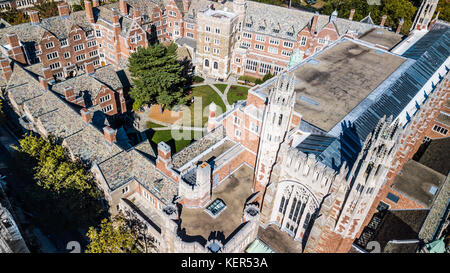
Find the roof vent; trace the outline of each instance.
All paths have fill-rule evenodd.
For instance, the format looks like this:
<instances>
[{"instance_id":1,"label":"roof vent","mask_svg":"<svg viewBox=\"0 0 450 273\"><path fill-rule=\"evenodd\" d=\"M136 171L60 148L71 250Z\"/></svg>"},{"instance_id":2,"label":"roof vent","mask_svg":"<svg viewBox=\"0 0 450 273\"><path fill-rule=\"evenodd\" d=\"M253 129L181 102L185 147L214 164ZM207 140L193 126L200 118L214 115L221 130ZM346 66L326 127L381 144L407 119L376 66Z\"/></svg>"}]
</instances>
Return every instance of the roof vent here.
<instances>
[{"instance_id":1,"label":"roof vent","mask_svg":"<svg viewBox=\"0 0 450 273\"><path fill-rule=\"evenodd\" d=\"M429 191L430 194L435 195L438 189L436 186L431 186L430 190Z\"/></svg>"}]
</instances>

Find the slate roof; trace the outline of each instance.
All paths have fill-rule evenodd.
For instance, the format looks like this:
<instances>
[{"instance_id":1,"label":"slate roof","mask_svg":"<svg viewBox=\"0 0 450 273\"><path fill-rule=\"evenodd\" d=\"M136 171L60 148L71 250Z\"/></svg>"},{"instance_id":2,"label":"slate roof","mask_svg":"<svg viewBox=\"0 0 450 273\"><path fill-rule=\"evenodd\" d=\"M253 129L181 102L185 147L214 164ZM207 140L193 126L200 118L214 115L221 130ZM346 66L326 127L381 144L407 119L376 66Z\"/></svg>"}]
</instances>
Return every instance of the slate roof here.
<instances>
[{"instance_id":1,"label":"slate roof","mask_svg":"<svg viewBox=\"0 0 450 273\"><path fill-rule=\"evenodd\" d=\"M244 30L273 36L287 40L297 40L297 35L307 24L311 22L314 15L314 13L296 9L289 9L282 7L251 1L247 1L247 7L246 23L252 23L252 27L244 26ZM340 35L344 34L348 31L351 30L359 34L363 33L374 27L381 27L376 25L340 18L336 18L335 24ZM319 30L326 26L330 21L330 17L327 15L319 15L317 29ZM260 30L259 26L265 26L265 30ZM279 33L273 32L273 29L278 29ZM288 36L288 32L293 33L293 36Z\"/></svg>"},{"instance_id":2,"label":"slate roof","mask_svg":"<svg viewBox=\"0 0 450 273\"><path fill-rule=\"evenodd\" d=\"M448 175L450 171L450 137L440 139L433 139L423 154L418 161L422 164L444 175Z\"/></svg>"},{"instance_id":3,"label":"slate roof","mask_svg":"<svg viewBox=\"0 0 450 273\"><path fill-rule=\"evenodd\" d=\"M41 40L45 31L48 31L54 35L59 39L63 39L67 38L73 26L76 25L80 27L85 31L92 30L92 26L87 19L85 11L72 12L70 15L65 17L57 16L46 18L41 18L40 23L38 24L26 23L3 28L0 28L0 44L2 45L7 44L7 40L6 33L15 33L22 43L31 42L39 43Z\"/></svg>"},{"instance_id":4,"label":"slate roof","mask_svg":"<svg viewBox=\"0 0 450 273\"><path fill-rule=\"evenodd\" d=\"M172 156L172 163L175 168L179 168L212 146L217 143L221 140L225 138L225 132L223 126L220 126L204 136L200 139L196 141L184 148L180 151Z\"/></svg>"},{"instance_id":5,"label":"slate roof","mask_svg":"<svg viewBox=\"0 0 450 273\"><path fill-rule=\"evenodd\" d=\"M121 152L101 163L98 166L102 173L111 191L132 180L136 181L142 185L166 205L171 204L174 198L178 193L178 184L167 177L157 170L153 162L134 149Z\"/></svg>"}]
</instances>

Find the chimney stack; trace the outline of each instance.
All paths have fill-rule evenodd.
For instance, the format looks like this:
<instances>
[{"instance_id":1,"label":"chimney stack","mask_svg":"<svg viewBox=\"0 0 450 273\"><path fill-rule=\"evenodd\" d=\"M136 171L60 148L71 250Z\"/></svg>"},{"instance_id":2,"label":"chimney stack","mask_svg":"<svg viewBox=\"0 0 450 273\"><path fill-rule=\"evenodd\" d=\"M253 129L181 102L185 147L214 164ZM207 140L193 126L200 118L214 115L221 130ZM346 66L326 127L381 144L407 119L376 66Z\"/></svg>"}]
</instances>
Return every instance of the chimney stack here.
<instances>
[{"instance_id":1,"label":"chimney stack","mask_svg":"<svg viewBox=\"0 0 450 273\"><path fill-rule=\"evenodd\" d=\"M93 74L95 71L94 65L93 62L89 62L91 63L87 63L85 67L85 71L89 74Z\"/></svg>"},{"instance_id":2,"label":"chimney stack","mask_svg":"<svg viewBox=\"0 0 450 273\"><path fill-rule=\"evenodd\" d=\"M319 14L320 13L316 12L313 17L312 25L311 26L311 30L312 34L316 34L316 30L318 21Z\"/></svg>"},{"instance_id":3,"label":"chimney stack","mask_svg":"<svg viewBox=\"0 0 450 273\"><path fill-rule=\"evenodd\" d=\"M49 90L48 89L48 83L43 77L39 77L39 81L41 86L44 90L45 91Z\"/></svg>"},{"instance_id":4,"label":"chimney stack","mask_svg":"<svg viewBox=\"0 0 450 273\"><path fill-rule=\"evenodd\" d=\"M119 6L120 8L120 13L122 16L126 16L128 13L127 1L123 0L120 0Z\"/></svg>"},{"instance_id":5,"label":"chimney stack","mask_svg":"<svg viewBox=\"0 0 450 273\"><path fill-rule=\"evenodd\" d=\"M48 82L50 82L54 80L53 75L53 73L49 67L44 67L42 70L44 79Z\"/></svg>"},{"instance_id":6,"label":"chimney stack","mask_svg":"<svg viewBox=\"0 0 450 273\"><path fill-rule=\"evenodd\" d=\"M191 4L191 0L184 0L184 12L187 13L189 12L189 9Z\"/></svg>"},{"instance_id":7,"label":"chimney stack","mask_svg":"<svg viewBox=\"0 0 450 273\"><path fill-rule=\"evenodd\" d=\"M87 0L84 1L86 14L88 20L90 23L94 23L93 6L91 1Z\"/></svg>"},{"instance_id":8,"label":"chimney stack","mask_svg":"<svg viewBox=\"0 0 450 273\"><path fill-rule=\"evenodd\" d=\"M8 42L10 48L8 51L8 56L18 62L25 65L27 62L18 38L16 33L9 33L7 34L6 34Z\"/></svg>"},{"instance_id":9,"label":"chimney stack","mask_svg":"<svg viewBox=\"0 0 450 273\"><path fill-rule=\"evenodd\" d=\"M350 12L349 20L353 20L354 15L355 13L355 9L352 9Z\"/></svg>"},{"instance_id":10,"label":"chimney stack","mask_svg":"<svg viewBox=\"0 0 450 273\"><path fill-rule=\"evenodd\" d=\"M104 132L105 139L106 139L108 143L112 145L112 144L116 142L116 130L115 130L108 126L107 126L103 128Z\"/></svg>"},{"instance_id":11,"label":"chimney stack","mask_svg":"<svg viewBox=\"0 0 450 273\"><path fill-rule=\"evenodd\" d=\"M63 17L68 16L69 16L70 12L69 5L65 2L61 2L57 5L59 16Z\"/></svg>"},{"instance_id":12,"label":"chimney stack","mask_svg":"<svg viewBox=\"0 0 450 273\"><path fill-rule=\"evenodd\" d=\"M71 102L75 100L75 94L72 86L66 86L64 90L64 95L66 100L70 102Z\"/></svg>"},{"instance_id":13,"label":"chimney stack","mask_svg":"<svg viewBox=\"0 0 450 273\"><path fill-rule=\"evenodd\" d=\"M380 26L382 26L382 28L385 24L387 17L387 15L383 15L382 18L382 22L381 20Z\"/></svg>"},{"instance_id":14,"label":"chimney stack","mask_svg":"<svg viewBox=\"0 0 450 273\"><path fill-rule=\"evenodd\" d=\"M398 35L401 31L402 27L404 23L404 20L405 19L401 18L397 29L396 32Z\"/></svg>"},{"instance_id":15,"label":"chimney stack","mask_svg":"<svg viewBox=\"0 0 450 273\"><path fill-rule=\"evenodd\" d=\"M216 113L217 107L215 103L213 101L209 106L209 111L208 124L207 131L209 132L213 130L216 126Z\"/></svg>"},{"instance_id":16,"label":"chimney stack","mask_svg":"<svg viewBox=\"0 0 450 273\"><path fill-rule=\"evenodd\" d=\"M99 5L99 0L92 0L93 6L94 7L98 7Z\"/></svg>"},{"instance_id":17,"label":"chimney stack","mask_svg":"<svg viewBox=\"0 0 450 273\"><path fill-rule=\"evenodd\" d=\"M86 123L90 123L92 120L92 116L90 112L90 111L85 108L82 108L80 111L81 116L83 121Z\"/></svg>"},{"instance_id":18,"label":"chimney stack","mask_svg":"<svg viewBox=\"0 0 450 273\"><path fill-rule=\"evenodd\" d=\"M8 58L2 58L0 61L1 71L2 69L4 80L5 78L5 82L8 82L12 74L12 70L10 62Z\"/></svg>"},{"instance_id":19,"label":"chimney stack","mask_svg":"<svg viewBox=\"0 0 450 273\"><path fill-rule=\"evenodd\" d=\"M34 24L38 24L40 23L39 12L35 10L32 10L28 12L28 14L30 18L31 23Z\"/></svg>"},{"instance_id":20,"label":"chimney stack","mask_svg":"<svg viewBox=\"0 0 450 273\"><path fill-rule=\"evenodd\" d=\"M171 149L169 145L164 142L159 142L157 146L157 154L158 152L157 159L157 166L161 164L167 169L168 166L171 165L172 161L171 154Z\"/></svg>"}]
</instances>

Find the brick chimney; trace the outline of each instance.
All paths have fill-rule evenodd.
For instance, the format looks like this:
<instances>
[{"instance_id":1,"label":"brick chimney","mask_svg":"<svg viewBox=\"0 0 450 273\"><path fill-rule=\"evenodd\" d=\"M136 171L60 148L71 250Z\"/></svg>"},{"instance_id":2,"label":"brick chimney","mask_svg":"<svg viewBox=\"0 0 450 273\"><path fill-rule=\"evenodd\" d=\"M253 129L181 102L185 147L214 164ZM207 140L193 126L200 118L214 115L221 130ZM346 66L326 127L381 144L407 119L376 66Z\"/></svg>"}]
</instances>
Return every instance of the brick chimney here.
<instances>
[{"instance_id":1,"label":"brick chimney","mask_svg":"<svg viewBox=\"0 0 450 273\"><path fill-rule=\"evenodd\" d=\"M47 79L47 82L50 82L54 80L53 74L52 70L48 67L44 67L42 70L43 76L46 81Z\"/></svg>"},{"instance_id":2,"label":"brick chimney","mask_svg":"<svg viewBox=\"0 0 450 273\"><path fill-rule=\"evenodd\" d=\"M6 34L8 42L10 49L8 50L8 54L10 58L22 64L27 64L27 63L22 47L19 42L19 40L16 33L9 33L7 34Z\"/></svg>"},{"instance_id":3,"label":"brick chimney","mask_svg":"<svg viewBox=\"0 0 450 273\"><path fill-rule=\"evenodd\" d=\"M383 15L382 18L382 22L381 20L380 26L382 26L383 27L386 21L387 17L387 15Z\"/></svg>"},{"instance_id":4,"label":"brick chimney","mask_svg":"<svg viewBox=\"0 0 450 273\"><path fill-rule=\"evenodd\" d=\"M84 0L86 14L87 18L90 23L94 23L93 6L91 1L87 0L85 2Z\"/></svg>"},{"instance_id":5,"label":"brick chimney","mask_svg":"<svg viewBox=\"0 0 450 273\"><path fill-rule=\"evenodd\" d=\"M28 14L30 18L31 23L34 24L38 24L40 23L39 12L35 10L32 10L28 12Z\"/></svg>"},{"instance_id":6,"label":"brick chimney","mask_svg":"<svg viewBox=\"0 0 450 273\"><path fill-rule=\"evenodd\" d=\"M120 24L119 21L119 15L116 9L113 8L112 10L113 12L112 20L114 31L115 36L117 37L119 34L121 30Z\"/></svg>"},{"instance_id":7,"label":"brick chimney","mask_svg":"<svg viewBox=\"0 0 450 273\"><path fill-rule=\"evenodd\" d=\"M119 6L120 8L120 14L123 16L127 15L128 13L127 1L123 0L120 0Z\"/></svg>"},{"instance_id":8,"label":"brick chimney","mask_svg":"<svg viewBox=\"0 0 450 273\"><path fill-rule=\"evenodd\" d=\"M92 122L92 116L90 112L90 111L85 108L82 108L80 111L80 112L82 119L85 123L89 123Z\"/></svg>"},{"instance_id":9,"label":"brick chimney","mask_svg":"<svg viewBox=\"0 0 450 273\"><path fill-rule=\"evenodd\" d=\"M350 12L349 20L353 20L354 15L355 13L355 9L352 9Z\"/></svg>"},{"instance_id":10,"label":"brick chimney","mask_svg":"<svg viewBox=\"0 0 450 273\"><path fill-rule=\"evenodd\" d=\"M111 128L112 127L107 126L103 128L105 138L110 145L111 143L111 145L116 142L116 130Z\"/></svg>"},{"instance_id":11,"label":"brick chimney","mask_svg":"<svg viewBox=\"0 0 450 273\"><path fill-rule=\"evenodd\" d=\"M404 23L404 19L402 17L399 22L398 28L397 28L396 32L397 34L401 32L402 27Z\"/></svg>"},{"instance_id":12,"label":"brick chimney","mask_svg":"<svg viewBox=\"0 0 450 273\"><path fill-rule=\"evenodd\" d=\"M48 89L48 83L43 77L39 77L39 81L41 86L44 90L45 91L49 90Z\"/></svg>"},{"instance_id":13,"label":"brick chimney","mask_svg":"<svg viewBox=\"0 0 450 273\"><path fill-rule=\"evenodd\" d=\"M95 68L93 62L89 62L91 63L87 63L85 67L85 69L86 73L91 74L93 74L95 72Z\"/></svg>"},{"instance_id":14,"label":"brick chimney","mask_svg":"<svg viewBox=\"0 0 450 273\"><path fill-rule=\"evenodd\" d=\"M158 166L163 167L161 170L168 169L172 162L171 153L171 149L169 145L164 142L159 142L157 146L158 156L157 154L157 168L159 168Z\"/></svg>"},{"instance_id":15,"label":"brick chimney","mask_svg":"<svg viewBox=\"0 0 450 273\"><path fill-rule=\"evenodd\" d=\"M70 12L69 5L65 2L61 2L57 5L59 16L63 17L65 16L69 16Z\"/></svg>"},{"instance_id":16,"label":"brick chimney","mask_svg":"<svg viewBox=\"0 0 450 273\"><path fill-rule=\"evenodd\" d=\"M66 86L64 90L64 95L66 100L70 102L71 102L75 100L75 94L72 86Z\"/></svg>"},{"instance_id":17,"label":"brick chimney","mask_svg":"<svg viewBox=\"0 0 450 273\"><path fill-rule=\"evenodd\" d=\"M93 6L94 7L98 7L99 5L99 0L92 0Z\"/></svg>"},{"instance_id":18,"label":"brick chimney","mask_svg":"<svg viewBox=\"0 0 450 273\"><path fill-rule=\"evenodd\" d=\"M209 132L213 130L216 126L216 113L217 107L215 103L213 101L209 106L209 111L208 124L207 131Z\"/></svg>"},{"instance_id":19,"label":"brick chimney","mask_svg":"<svg viewBox=\"0 0 450 273\"><path fill-rule=\"evenodd\" d=\"M191 4L191 0L184 0L184 12L187 13L189 12L189 9Z\"/></svg>"},{"instance_id":20,"label":"brick chimney","mask_svg":"<svg viewBox=\"0 0 450 273\"><path fill-rule=\"evenodd\" d=\"M8 82L12 74L12 70L10 62L8 58L2 58L0 61L0 63L1 69L3 73L2 77L3 76L6 82Z\"/></svg>"},{"instance_id":21,"label":"brick chimney","mask_svg":"<svg viewBox=\"0 0 450 273\"><path fill-rule=\"evenodd\" d=\"M319 14L320 13L316 12L313 17L311 28L311 32L312 34L316 34L316 30L318 21Z\"/></svg>"}]
</instances>

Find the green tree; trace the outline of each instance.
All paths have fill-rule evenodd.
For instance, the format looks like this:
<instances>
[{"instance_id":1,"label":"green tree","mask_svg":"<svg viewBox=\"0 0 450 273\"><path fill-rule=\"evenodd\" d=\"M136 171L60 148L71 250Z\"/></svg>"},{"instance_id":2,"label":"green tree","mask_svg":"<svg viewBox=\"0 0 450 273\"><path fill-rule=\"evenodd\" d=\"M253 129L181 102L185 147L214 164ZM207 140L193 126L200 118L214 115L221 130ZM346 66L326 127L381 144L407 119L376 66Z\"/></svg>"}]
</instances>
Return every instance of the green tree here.
<instances>
[{"instance_id":1,"label":"green tree","mask_svg":"<svg viewBox=\"0 0 450 273\"><path fill-rule=\"evenodd\" d=\"M136 52L132 53L129 59L129 68L132 77L133 87L130 92L130 97L134 100L133 109L137 110L142 106L146 104L152 104L157 103L164 107L170 109L177 104L185 102L183 88L182 88L186 80L182 75L183 67L177 59L176 51L177 45L172 44L167 47L161 44L157 44L144 48L139 48Z\"/></svg>"},{"instance_id":2,"label":"green tree","mask_svg":"<svg viewBox=\"0 0 450 273\"><path fill-rule=\"evenodd\" d=\"M136 238L138 237L133 230L129 228L125 221L121 218L117 217L112 220L103 219L99 228L90 227L86 235L89 239L89 244L85 253L135 253L139 252Z\"/></svg>"},{"instance_id":3,"label":"green tree","mask_svg":"<svg viewBox=\"0 0 450 273\"><path fill-rule=\"evenodd\" d=\"M60 13L58 13L57 3L56 3L52 0L38 0L36 4L35 2L35 9L39 11L39 16L42 18L46 18L56 16Z\"/></svg>"},{"instance_id":4,"label":"green tree","mask_svg":"<svg viewBox=\"0 0 450 273\"><path fill-rule=\"evenodd\" d=\"M382 13L387 15L386 25L394 29L396 29L402 17L404 19L404 23L401 32L404 34L408 34L413 22L414 18L417 8L413 6L413 4L408 0L382 0Z\"/></svg>"},{"instance_id":5,"label":"green tree","mask_svg":"<svg viewBox=\"0 0 450 273\"><path fill-rule=\"evenodd\" d=\"M72 6L72 11L74 12L78 11L83 10L85 9L84 0L80 0L80 1L79 5L78 3L74 3Z\"/></svg>"},{"instance_id":6,"label":"green tree","mask_svg":"<svg viewBox=\"0 0 450 273\"><path fill-rule=\"evenodd\" d=\"M440 0L438 4L437 11L439 11L439 19L446 20L444 21L450 22L450 0Z\"/></svg>"},{"instance_id":7,"label":"green tree","mask_svg":"<svg viewBox=\"0 0 450 273\"><path fill-rule=\"evenodd\" d=\"M7 10L0 13L0 18L4 19L4 20L13 25L15 25L25 23L30 21L29 16L22 12L17 10L16 8L8 8Z\"/></svg>"}]
</instances>

